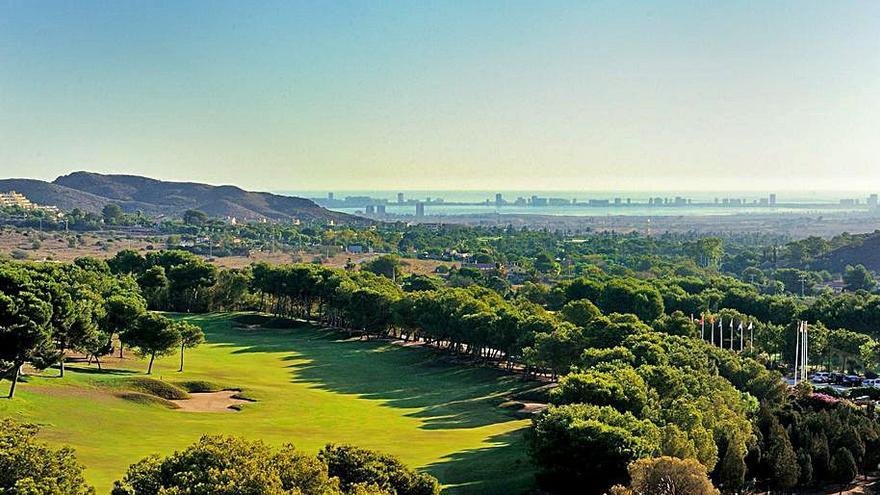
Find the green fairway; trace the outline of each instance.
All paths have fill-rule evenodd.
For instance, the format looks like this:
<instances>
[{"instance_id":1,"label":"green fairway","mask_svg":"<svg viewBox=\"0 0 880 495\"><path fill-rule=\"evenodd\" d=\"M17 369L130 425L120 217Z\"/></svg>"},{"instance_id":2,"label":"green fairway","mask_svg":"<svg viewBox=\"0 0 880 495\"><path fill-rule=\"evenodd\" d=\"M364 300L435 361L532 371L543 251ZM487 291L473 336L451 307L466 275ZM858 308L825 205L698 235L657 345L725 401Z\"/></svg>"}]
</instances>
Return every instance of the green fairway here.
<instances>
[{"instance_id":1,"label":"green fairway","mask_svg":"<svg viewBox=\"0 0 880 495\"><path fill-rule=\"evenodd\" d=\"M152 377L166 381L205 380L240 389L258 402L245 404L241 412L221 413L188 412L118 398L118 389L106 386L130 376L144 376L146 363L132 358L107 364L114 369L99 373L95 366L70 365L65 379L55 378L56 370L47 370L44 376L32 376L19 387L15 400L0 399L0 415L43 425L42 437L49 441L73 446L99 493L108 493L113 480L121 477L128 465L151 453L166 454L181 448L207 433L240 435L274 444L290 443L313 453L328 442L348 443L389 453L438 477L450 493L519 493L531 486L533 474L522 440L528 419L519 419L497 405L527 386L515 378L495 370L446 365L445 357L431 350L403 347L383 342L347 340L345 335L305 325L289 329L237 328L228 315L206 315L187 318L205 329L207 343L186 353L186 371L178 374L178 356L173 355L157 360Z\"/></svg>"}]
</instances>

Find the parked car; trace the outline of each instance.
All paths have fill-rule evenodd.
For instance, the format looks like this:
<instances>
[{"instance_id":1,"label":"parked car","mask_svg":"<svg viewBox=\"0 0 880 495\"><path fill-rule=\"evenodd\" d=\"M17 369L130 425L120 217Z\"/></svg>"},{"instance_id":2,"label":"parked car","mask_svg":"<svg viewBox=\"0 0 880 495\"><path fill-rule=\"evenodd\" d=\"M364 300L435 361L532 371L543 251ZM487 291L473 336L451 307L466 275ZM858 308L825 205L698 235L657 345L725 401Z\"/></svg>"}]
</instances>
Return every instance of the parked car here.
<instances>
[{"instance_id":1,"label":"parked car","mask_svg":"<svg viewBox=\"0 0 880 495\"><path fill-rule=\"evenodd\" d=\"M814 383L828 383L830 380L830 373L826 372L815 372L809 379Z\"/></svg>"},{"instance_id":2,"label":"parked car","mask_svg":"<svg viewBox=\"0 0 880 495\"><path fill-rule=\"evenodd\" d=\"M843 379L843 385L851 387L860 386L862 385L863 381L862 377L855 375L846 375Z\"/></svg>"},{"instance_id":3,"label":"parked car","mask_svg":"<svg viewBox=\"0 0 880 495\"><path fill-rule=\"evenodd\" d=\"M863 380L862 385L863 386L865 387L880 388L880 379L867 379Z\"/></svg>"}]
</instances>

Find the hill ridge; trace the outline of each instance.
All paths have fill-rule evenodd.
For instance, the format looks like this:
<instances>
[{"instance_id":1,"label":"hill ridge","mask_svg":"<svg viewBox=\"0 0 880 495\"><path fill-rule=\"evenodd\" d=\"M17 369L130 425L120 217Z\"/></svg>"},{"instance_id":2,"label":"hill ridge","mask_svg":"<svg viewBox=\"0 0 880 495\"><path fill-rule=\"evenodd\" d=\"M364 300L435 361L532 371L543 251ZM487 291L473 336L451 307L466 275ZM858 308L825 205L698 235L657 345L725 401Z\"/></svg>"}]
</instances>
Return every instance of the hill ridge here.
<instances>
[{"instance_id":1,"label":"hill ridge","mask_svg":"<svg viewBox=\"0 0 880 495\"><path fill-rule=\"evenodd\" d=\"M239 220L248 221L262 220L279 221L333 222L341 224L357 224L370 223L367 219L348 214L330 211L305 198L279 195L266 192L252 192L231 184L213 185L203 183L167 181L144 176L125 174L102 174L85 171L78 171L60 176L51 182L34 179L0 179L0 191L16 190L39 204L54 205L66 211L76 208L89 212L98 213L107 203L116 203L128 212L140 211L148 215L179 217L188 209L201 210L213 217L234 217Z\"/></svg>"}]
</instances>

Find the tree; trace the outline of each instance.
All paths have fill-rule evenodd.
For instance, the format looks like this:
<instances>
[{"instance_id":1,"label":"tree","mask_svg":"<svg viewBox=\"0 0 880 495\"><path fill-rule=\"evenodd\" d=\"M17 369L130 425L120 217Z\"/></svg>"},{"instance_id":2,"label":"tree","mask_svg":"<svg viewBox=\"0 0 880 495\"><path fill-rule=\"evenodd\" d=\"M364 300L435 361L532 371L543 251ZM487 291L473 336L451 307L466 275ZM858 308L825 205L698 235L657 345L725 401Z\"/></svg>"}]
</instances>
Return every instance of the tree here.
<instances>
[{"instance_id":1,"label":"tree","mask_svg":"<svg viewBox=\"0 0 880 495\"><path fill-rule=\"evenodd\" d=\"M551 275L555 275L559 273L560 268L559 264L550 253L543 252L538 254L534 262L535 269L540 273Z\"/></svg>"},{"instance_id":2,"label":"tree","mask_svg":"<svg viewBox=\"0 0 880 495\"><path fill-rule=\"evenodd\" d=\"M851 452L845 447L839 447L835 452L831 460L831 476L834 481L843 484L849 484L857 475L857 468L855 460Z\"/></svg>"},{"instance_id":3,"label":"tree","mask_svg":"<svg viewBox=\"0 0 880 495\"><path fill-rule=\"evenodd\" d=\"M112 203L108 203L103 207L102 212L102 216L106 224L114 225L121 223L124 217L124 213L122 209L118 204Z\"/></svg>"},{"instance_id":4,"label":"tree","mask_svg":"<svg viewBox=\"0 0 880 495\"><path fill-rule=\"evenodd\" d=\"M590 492L601 493L611 485L625 481L628 476L627 465L637 459L653 455L659 451L659 430L650 422L637 419L630 413L622 413L610 407L600 407L583 404L558 406L551 406L533 420L533 428L530 434L530 448L534 460L539 469L539 481L551 489L571 491L575 487L590 487Z\"/></svg>"},{"instance_id":5,"label":"tree","mask_svg":"<svg viewBox=\"0 0 880 495\"><path fill-rule=\"evenodd\" d=\"M400 495L439 495L440 486L436 479L427 474L417 472L409 468L394 457L369 450L347 445L328 444L317 455L327 466L329 476L338 478L342 489L347 492L357 485L375 485L389 493Z\"/></svg>"},{"instance_id":6,"label":"tree","mask_svg":"<svg viewBox=\"0 0 880 495\"><path fill-rule=\"evenodd\" d=\"M705 267L716 267L723 253L722 244L722 240L716 237L703 237L698 240L687 243L684 247L686 253L699 265Z\"/></svg>"},{"instance_id":7,"label":"tree","mask_svg":"<svg viewBox=\"0 0 880 495\"><path fill-rule=\"evenodd\" d=\"M726 448L718 470L718 479L722 487L726 490L738 490L743 486L745 479L747 468L745 461L746 453L746 447L744 443L734 436L733 438L727 438ZM680 493L690 493L687 490Z\"/></svg>"},{"instance_id":8,"label":"tree","mask_svg":"<svg viewBox=\"0 0 880 495\"><path fill-rule=\"evenodd\" d=\"M20 292L14 295L7 295L0 291L0 363L5 363L3 375L11 375L11 382L8 397L13 399L21 367L28 361L52 348L52 336L50 322L52 314L52 309L50 305L30 292Z\"/></svg>"},{"instance_id":9,"label":"tree","mask_svg":"<svg viewBox=\"0 0 880 495\"><path fill-rule=\"evenodd\" d=\"M11 419L0 419L0 493L6 494L51 495L91 495L95 493L94 489L87 485L83 473L83 466L76 460L73 450L69 448L54 449L36 439L39 428L33 425L18 423Z\"/></svg>"},{"instance_id":10,"label":"tree","mask_svg":"<svg viewBox=\"0 0 880 495\"><path fill-rule=\"evenodd\" d=\"M588 299L578 299L570 302L563 306L561 312L563 319L576 325L583 328L587 327L592 320L601 314L600 310Z\"/></svg>"},{"instance_id":11,"label":"tree","mask_svg":"<svg viewBox=\"0 0 880 495\"><path fill-rule=\"evenodd\" d=\"M112 495L162 495L166 494L195 495L203 494L224 495L439 495L440 484L431 476L413 471L392 457L356 447L328 445L320 452L318 457L301 452L289 443L276 450L259 441L249 441L237 437L205 436L194 444L165 458L154 456L148 457L131 466L122 479L115 482Z\"/></svg>"},{"instance_id":12,"label":"tree","mask_svg":"<svg viewBox=\"0 0 880 495\"><path fill-rule=\"evenodd\" d=\"M228 269L219 272L216 284L211 288L212 296L212 309L228 311L236 309L242 306L248 302L246 298L251 281L250 271L246 270Z\"/></svg>"},{"instance_id":13,"label":"tree","mask_svg":"<svg viewBox=\"0 0 880 495\"><path fill-rule=\"evenodd\" d=\"M656 458L641 459L631 463L628 469L631 480L629 489L625 491L616 486L612 493L626 493L642 495L719 495L720 491L713 486L707 475L705 467L695 460L663 456Z\"/></svg>"},{"instance_id":14,"label":"tree","mask_svg":"<svg viewBox=\"0 0 880 495\"><path fill-rule=\"evenodd\" d=\"M845 290L853 292L860 290L872 291L877 288L877 284L871 273L868 271L864 265L859 264L854 267L850 265L846 266L843 276L843 280L845 284Z\"/></svg>"},{"instance_id":15,"label":"tree","mask_svg":"<svg viewBox=\"0 0 880 495\"><path fill-rule=\"evenodd\" d=\"M157 355L165 355L174 350L180 342L181 336L170 319L155 313L148 312L139 316L133 325L121 336L123 341L137 351L140 356L150 356L147 374L151 374L154 360Z\"/></svg>"},{"instance_id":16,"label":"tree","mask_svg":"<svg viewBox=\"0 0 880 495\"><path fill-rule=\"evenodd\" d=\"M189 312L194 309L195 304L200 303L200 297L201 291L213 285L216 281L217 269L214 265L209 264L194 256L185 263L173 266L168 273L170 284L170 293L178 303L176 308Z\"/></svg>"},{"instance_id":17,"label":"tree","mask_svg":"<svg viewBox=\"0 0 880 495\"><path fill-rule=\"evenodd\" d=\"M441 278L429 275L412 274L403 279L402 289L406 292L427 291L437 290L443 286L443 281Z\"/></svg>"},{"instance_id":18,"label":"tree","mask_svg":"<svg viewBox=\"0 0 880 495\"><path fill-rule=\"evenodd\" d=\"M182 218L184 223L187 225L200 226L205 224L208 220L208 216L206 213L199 210L190 209L185 211Z\"/></svg>"},{"instance_id":19,"label":"tree","mask_svg":"<svg viewBox=\"0 0 880 495\"><path fill-rule=\"evenodd\" d=\"M652 322L664 313L664 302L658 290L653 287L632 279L614 279L604 287L599 297L598 305L603 312L607 314L612 312L635 314L644 322Z\"/></svg>"},{"instance_id":20,"label":"tree","mask_svg":"<svg viewBox=\"0 0 880 495\"><path fill-rule=\"evenodd\" d=\"M132 465L122 479L115 482L111 495L158 495L169 494L192 495L202 494L223 495L272 495L305 494L339 495L338 483L327 475L327 466L314 457L298 451L291 445L285 445L276 452L261 441L250 441L235 437L204 436L198 442L165 458L154 456L148 457Z\"/></svg>"},{"instance_id":21,"label":"tree","mask_svg":"<svg viewBox=\"0 0 880 495\"><path fill-rule=\"evenodd\" d=\"M799 464L795 453L787 433L780 423L774 417L770 426L768 443L769 447L767 459L770 464L770 478L772 482L776 487L784 490L796 486L800 475Z\"/></svg>"},{"instance_id":22,"label":"tree","mask_svg":"<svg viewBox=\"0 0 880 495\"><path fill-rule=\"evenodd\" d=\"M107 263L112 273L117 274L138 274L142 273L145 267L146 260L137 251L130 249L125 249L117 253L107 261Z\"/></svg>"},{"instance_id":23,"label":"tree","mask_svg":"<svg viewBox=\"0 0 880 495\"><path fill-rule=\"evenodd\" d=\"M384 276L395 281L400 276L402 269L402 264L398 256L394 255L383 255L361 264L362 271L363 270Z\"/></svg>"},{"instance_id":24,"label":"tree","mask_svg":"<svg viewBox=\"0 0 880 495\"><path fill-rule=\"evenodd\" d=\"M184 366L184 350L187 348L194 348L204 342L204 333L199 326L186 322L181 321L173 324L174 329L180 334L180 365L179 372L183 372Z\"/></svg>"},{"instance_id":25,"label":"tree","mask_svg":"<svg viewBox=\"0 0 880 495\"><path fill-rule=\"evenodd\" d=\"M108 341L106 344L109 350L114 334L118 337L120 341L119 358L123 357L122 335L132 327L137 321L139 316L146 312L146 307L143 300L139 295L130 293L119 293L111 296L105 300L104 317L103 326L108 332Z\"/></svg>"},{"instance_id":26,"label":"tree","mask_svg":"<svg viewBox=\"0 0 880 495\"><path fill-rule=\"evenodd\" d=\"M167 300L170 284L163 266L157 265L149 268L138 278L138 283L150 308L155 309L164 309Z\"/></svg>"},{"instance_id":27,"label":"tree","mask_svg":"<svg viewBox=\"0 0 880 495\"><path fill-rule=\"evenodd\" d=\"M66 287L54 280L44 289L48 297L48 301L52 306L52 315L50 319L51 331L54 345L54 349L57 353L60 377L64 377L65 352L71 347L75 338L72 328L77 314L74 307L74 303Z\"/></svg>"},{"instance_id":28,"label":"tree","mask_svg":"<svg viewBox=\"0 0 880 495\"><path fill-rule=\"evenodd\" d=\"M593 369L580 373L573 373L563 376L559 382L559 386L550 391L550 399L555 404L585 403L600 406L611 406L620 411L629 411L638 416L642 413L648 402L648 391L644 381L633 368L627 365L614 366L604 365L601 370Z\"/></svg>"}]
</instances>

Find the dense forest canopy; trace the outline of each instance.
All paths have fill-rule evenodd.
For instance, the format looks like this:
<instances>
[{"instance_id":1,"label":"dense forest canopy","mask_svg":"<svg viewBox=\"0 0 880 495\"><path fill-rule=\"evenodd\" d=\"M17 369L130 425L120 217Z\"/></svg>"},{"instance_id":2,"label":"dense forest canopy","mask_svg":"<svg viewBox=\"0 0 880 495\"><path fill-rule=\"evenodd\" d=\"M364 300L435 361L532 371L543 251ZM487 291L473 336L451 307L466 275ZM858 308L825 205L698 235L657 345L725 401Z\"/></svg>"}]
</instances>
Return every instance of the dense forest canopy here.
<instances>
[{"instance_id":1,"label":"dense forest canopy","mask_svg":"<svg viewBox=\"0 0 880 495\"><path fill-rule=\"evenodd\" d=\"M0 361L14 391L21 365L64 370L65 354L79 351L97 360L124 345L151 359L166 353L183 351L201 341L197 330L173 322L155 311L196 312L249 310L331 326L360 336L402 339L460 355L474 364L499 367L556 385L545 398L550 407L534 417L529 449L543 487L556 493L589 483L599 493L616 484L636 483L656 469L688 469L703 473L721 490L798 487L851 480L857 473L874 471L880 461L880 435L873 408L802 386L793 391L782 379L797 355L796 326L808 320L810 332L809 360L815 368L874 374L880 364L880 299L870 270L856 263L832 272L826 262L838 249L852 250L877 234L788 241L760 235L708 237L694 235L580 234L524 229L389 225L359 229L251 224L231 227L192 213L185 224L169 226L188 235L248 239L256 250L277 242L285 246L362 245L387 253L360 265L332 268L313 263L278 265L256 263L244 269L220 269L193 252L177 250L121 251L106 261L83 257L72 264L0 261ZM431 275L406 274L402 268L412 256L447 262ZM669 458L695 462L683 465L658 460ZM832 289L834 280L842 280L842 292ZM649 464L632 464L641 459L659 459Z\"/></svg>"}]
</instances>

